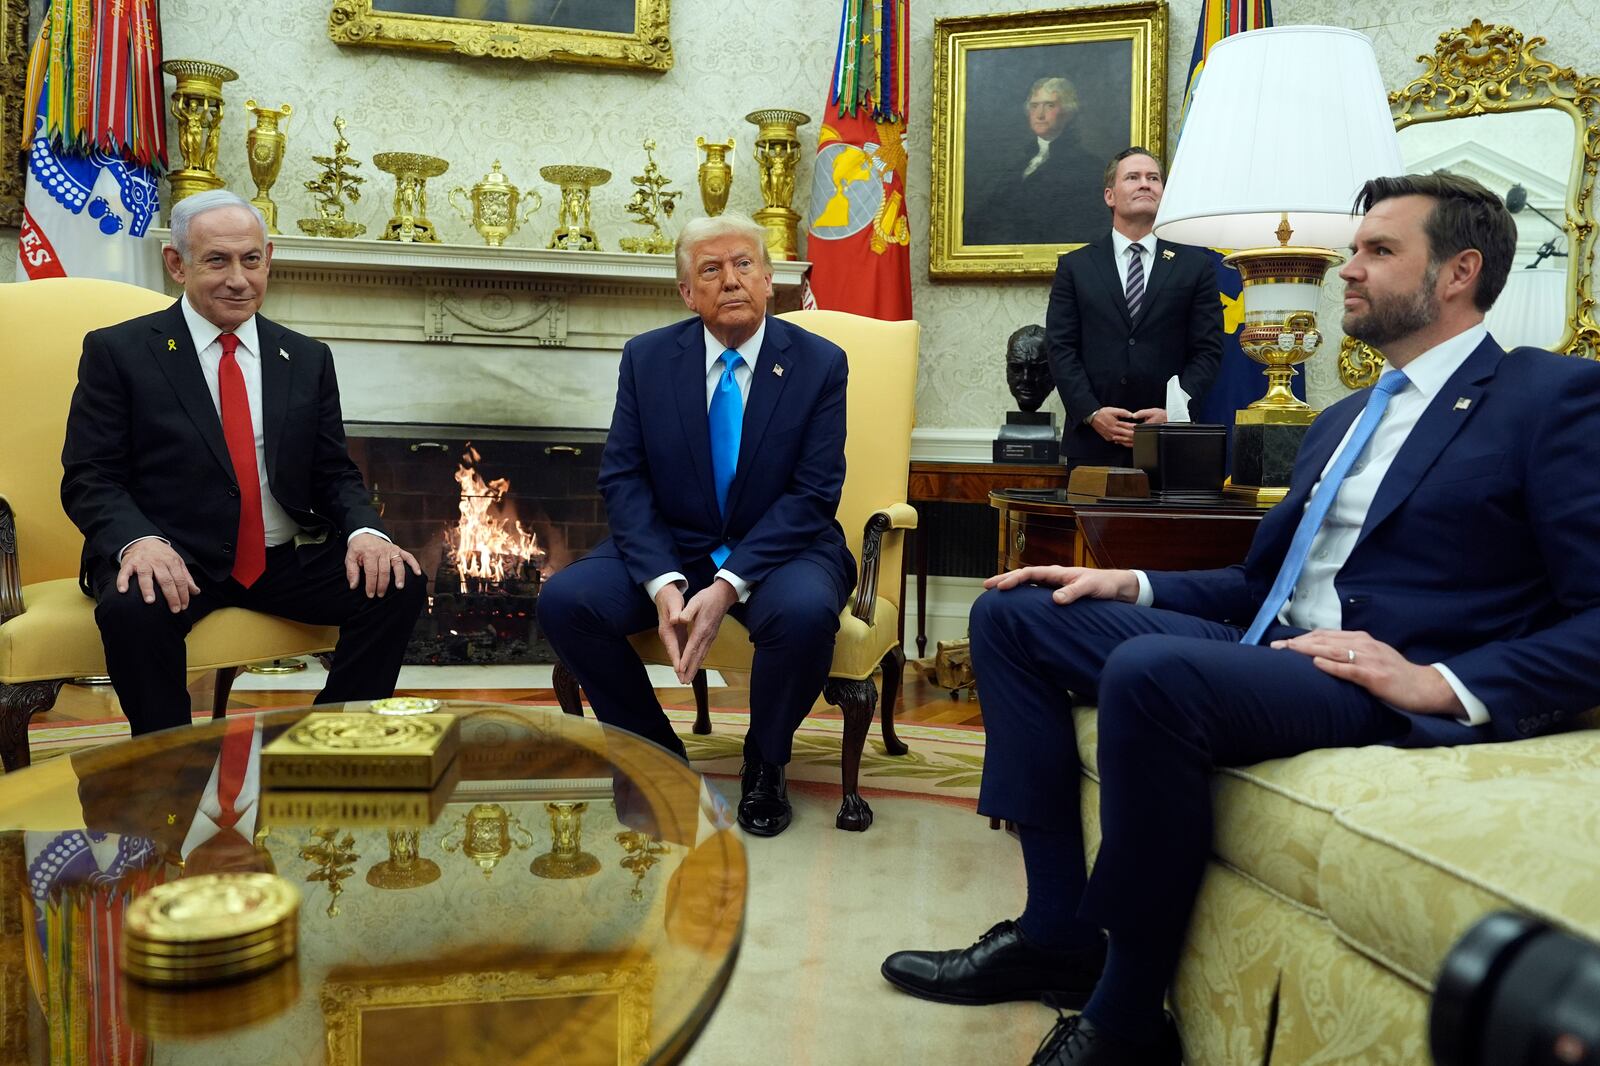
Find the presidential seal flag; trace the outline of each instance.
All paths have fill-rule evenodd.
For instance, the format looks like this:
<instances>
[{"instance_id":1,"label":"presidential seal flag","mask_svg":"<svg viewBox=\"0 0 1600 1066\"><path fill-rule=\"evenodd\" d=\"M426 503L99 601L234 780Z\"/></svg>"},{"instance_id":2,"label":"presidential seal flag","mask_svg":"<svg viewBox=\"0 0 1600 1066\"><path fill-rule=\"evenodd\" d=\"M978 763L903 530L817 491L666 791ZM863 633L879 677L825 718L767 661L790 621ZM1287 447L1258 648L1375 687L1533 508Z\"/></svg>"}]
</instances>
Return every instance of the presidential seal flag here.
<instances>
[{"instance_id":1,"label":"presidential seal flag","mask_svg":"<svg viewBox=\"0 0 1600 1066\"><path fill-rule=\"evenodd\" d=\"M26 190L18 247L19 278L78 276L118 280L160 290L163 276L157 245L144 239L159 210L157 181L166 164L158 0L51 0L30 54L25 97L34 120L24 148L27 156Z\"/></svg>"},{"instance_id":2,"label":"presidential seal flag","mask_svg":"<svg viewBox=\"0 0 1600 1066\"><path fill-rule=\"evenodd\" d=\"M906 162L905 138L909 51L909 0L843 0L838 49L814 166L809 211L807 254L812 263L802 301L807 308L838 310L886 320L912 318L905 174Z\"/></svg>"}]
</instances>

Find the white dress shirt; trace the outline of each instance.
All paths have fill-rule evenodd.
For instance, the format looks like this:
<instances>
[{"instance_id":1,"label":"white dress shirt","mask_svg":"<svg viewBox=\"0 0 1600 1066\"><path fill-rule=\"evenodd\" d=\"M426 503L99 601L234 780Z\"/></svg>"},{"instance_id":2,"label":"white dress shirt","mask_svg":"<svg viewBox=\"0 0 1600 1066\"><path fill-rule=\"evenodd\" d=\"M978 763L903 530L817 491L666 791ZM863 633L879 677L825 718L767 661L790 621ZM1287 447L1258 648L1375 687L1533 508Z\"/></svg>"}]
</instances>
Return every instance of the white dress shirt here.
<instances>
[{"instance_id":1,"label":"white dress shirt","mask_svg":"<svg viewBox=\"0 0 1600 1066\"><path fill-rule=\"evenodd\" d=\"M742 358L733 371L735 380L741 392L743 406L747 407L755 370L765 333L765 316L755 333L736 349ZM723 370L722 356L727 349L711 333L709 329L704 329L704 340L706 355L706 404L708 412ZM682 573L674 571L663 574L644 584L645 590L651 601L668 582L677 582L681 592L687 588L687 579ZM726 580L736 591L738 602L745 603L750 593L750 585L731 571L719 569L714 577Z\"/></svg>"},{"instance_id":2,"label":"white dress shirt","mask_svg":"<svg viewBox=\"0 0 1600 1066\"><path fill-rule=\"evenodd\" d=\"M1485 338L1487 329L1480 323L1420 354L1403 368L1410 383L1394 394L1361 456L1348 472L1312 542L1309 555L1293 591L1277 617L1280 623L1306 629L1342 629L1343 619L1335 579L1352 552L1378 489L1407 438L1441 388ZM1472 694L1447 666L1430 664L1443 676L1466 710L1461 720L1474 726L1490 721L1487 706ZM1136 571L1140 586L1139 603L1149 605L1154 601L1148 579L1142 571ZM1352 424L1322 470L1324 476L1344 449L1359 417ZM1307 506L1317 490L1315 484L1306 498Z\"/></svg>"}]
</instances>

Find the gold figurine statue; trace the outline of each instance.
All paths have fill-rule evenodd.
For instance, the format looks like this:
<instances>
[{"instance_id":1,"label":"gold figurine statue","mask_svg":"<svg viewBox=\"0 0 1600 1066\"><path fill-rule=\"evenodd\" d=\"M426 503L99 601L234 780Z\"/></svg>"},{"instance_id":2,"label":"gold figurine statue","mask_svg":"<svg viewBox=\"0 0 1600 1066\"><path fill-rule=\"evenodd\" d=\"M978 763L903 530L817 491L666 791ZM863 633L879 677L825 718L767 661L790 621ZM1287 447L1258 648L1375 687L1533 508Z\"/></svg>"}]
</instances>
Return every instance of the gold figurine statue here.
<instances>
[{"instance_id":1,"label":"gold figurine statue","mask_svg":"<svg viewBox=\"0 0 1600 1066\"><path fill-rule=\"evenodd\" d=\"M547 879L562 880L592 876L600 870L601 864L595 856L581 850L582 818L587 809L586 802L559 801L546 803L545 807L550 817L552 836L552 850L533 858L530 871L536 876Z\"/></svg>"},{"instance_id":2,"label":"gold figurine statue","mask_svg":"<svg viewBox=\"0 0 1600 1066\"><path fill-rule=\"evenodd\" d=\"M173 203L195 193L221 188L225 185L217 171L219 148L218 140L223 111L222 85L239 77L232 69L209 61L176 59L162 63L162 70L174 76L177 84L171 98L172 114L177 123L179 148L185 165L169 175Z\"/></svg>"},{"instance_id":3,"label":"gold figurine statue","mask_svg":"<svg viewBox=\"0 0 1600 1066\"><path fill-rule=\"evenodd\" d=\"M542 206L542 199L536 191L521 192L501 170L500 160L494 160L491 171L469 191L460 185L451 190L448 200L460 215L473 226L488 246L499 247Z\"/></svg>"},{"instance_id":4,"label":"gold figurine statue","mask_svg":"<svg viewBox=\"0 0 1600 1066\"><path fill-rule=\"evenodd\" d=\"M618 242L622 250L635 253L666 254L673 251L673 241L664 235L661 225L664 217L670 219L681 191L668 191L664 188L670 180L662 174L653 158L654 140L646 139L643 144L647 157L647 165L643 175L633 177L631 181L637 187L632 197L625 206L626 211L636 216L635 222L652 228L648 236L623 238Z\"/></svg>"},{"instance_id":5,"label":"gold figurine statue","mask_svg":"<svg viewBox=\"0 0 1600 1066\"><path fill-rule=\"evenodd\" d=\"M599 251L600 244L591 226L591 189L608 183L611 177L610 171L601 168L575 165L553 165L540 168L540 175L547 181L558 185L562 191L558 226L551 238L548 248L578 251Z\"/></svg>"},{"instance_id":6,"label":"gold figurine statue","mask_svg":"<svg viewBox=\"0 0 1600 1066\"><path fill-rule=\"evenodd\" d=\"M378 239L387 241L439 243L436 227L427 217L426 182L428 178L440 176L448 170L449 163L442 158L409 152L388 152L375 155L372 160L376 167L395 176L396 186L392 215Z\"/></svg>"},{"instance_id":7,"label":"gold figurine statue","mask_svg":"<svg viewBox=\"0 0 1600 1066\"><path fill-rule=\"evenodd\" d=\"M798 127L811 121L808 115L788 109L775 108L755 111L746 116L746 120L758 126L755 144L755 156L759 169L760 189L765 206L754 214L755 220L767 229L767 248L774 259L791 260L798 258L797 225L800 217L791 207L800 152Z\"/></svg>"},{"instance_id":8,"label":"gold figurine statue","mask_svg":"<svg viewBox=\"0 0 1600 1066\"><path fill-rule=\"evenodd\" d=\"M717 217L725 209L731 187L732 177L732 167L726 155L734 149L735 143L732 138L725 142L709 142L701 135L696 140L696 145L708 155L700 165L698 172L698 182L703 205L708 217Z\"/></svg>"},{"instance_id":9,"label":"gold figurine statue","mask_svg":"<svg viewBox=\"0 0 1600 1066\"><path fill-rule=\"evenodd\" d=\"M276 109L258 106L253 98L246 101L246 108L255 116L256 124L247 132L247 155L252 178L256 186L256 195L249 201L261 211L267 223L269 234L277 234L281 232L277 225L277 205L270 199L270 190L277 180L285 153L286 137L279 125L291 115L292 107L287 102Z\"/></svg>"},{"instance_id":10,"label":"gold figurine statue","mask_svg":"<svg viewBox=\"0 0 1600 1066\"><path fill-rule=\"evenodd\" d=\"M313 161L325 167L318 178L304 183L304 188L315 196L319 218L297 220L297 225L305 233L312 236L336 238L352 238L365 233L366 225L345 219L345 200L356 204L360 199L359 187L366 179L352 171L361 165L361 161L348 154L349 143L344 135L346 120L336 115L333 122L336 132L333 156L313 156Z\"/></svg>"}]
</instances>

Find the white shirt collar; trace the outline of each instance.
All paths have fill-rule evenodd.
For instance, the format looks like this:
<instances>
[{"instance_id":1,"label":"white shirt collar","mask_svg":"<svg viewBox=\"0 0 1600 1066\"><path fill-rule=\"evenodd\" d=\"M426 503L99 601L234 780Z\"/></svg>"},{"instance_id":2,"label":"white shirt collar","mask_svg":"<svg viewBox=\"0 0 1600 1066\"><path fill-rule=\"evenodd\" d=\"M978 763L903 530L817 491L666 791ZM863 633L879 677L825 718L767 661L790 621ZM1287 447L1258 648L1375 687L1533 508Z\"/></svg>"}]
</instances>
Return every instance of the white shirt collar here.
<instances>
[{"instance_id":1,"label":"white shirt collar","mask_svg":"<svg viewBox=\"0 0 1600 1066\"><path fill-rule=\"evenodd\" d=\"M1053 142L1044 138L1035 136L1038 146L1037 155L1048 155L1051 145Z\"/></svg>"},{"instance_id":2,"label":"white shirt collar","mask_svg":"<svg viewBox=\"0 0 1600 1066\"><path fill-rule=\"evenodd\" d=\"M766 317L764 316L755 333L736 349L752 372L754 371L759 353L764 340ZM706 370L708 377L715 364L719 364L726 347L711 334L709 329L703 327L706 356Z\"/></svg>"},{"instance_id":3,"label":"white shirt collar","mask_svg":"<svg viewBox=\"0 0 1600 1066\"><path fill-rule=\"evenodd\" d=\"M1127 258L1127 250L1134 242L1144 247L1144 257L1147 262L1153 262L1157 241L1152 231L1136 242L1131 240L1114 228L1111 230L1114 256L1120 262L1125 262Z\"/></svg>"},{"instance_id":4,"label":"white shirt collar","mask_svg":"<svg viewBox=\"0 0 1600 1066\"><path fill-rule=\"evenodd\" d=\"M1425 351L1409 362L1403 369L1404 374L1425 400L1431 400L1487 336L1487 326L1480 322Z\"/></svg>"},{"instance_id":5,"label":"white shirt collar","mask_svg":"<svg viewBox=\"0 0 1600 1066\"><path fill-rule=\"evenodd\" d=\"M214 343L224 330L201 315L191 304L186 294L179 302L197 354L204 351ZM240 339L241 345L246 351L259 357L260 353L258 341L257 316L253 314L248 320L232 331Z\"/></svg>"}]
</instances>

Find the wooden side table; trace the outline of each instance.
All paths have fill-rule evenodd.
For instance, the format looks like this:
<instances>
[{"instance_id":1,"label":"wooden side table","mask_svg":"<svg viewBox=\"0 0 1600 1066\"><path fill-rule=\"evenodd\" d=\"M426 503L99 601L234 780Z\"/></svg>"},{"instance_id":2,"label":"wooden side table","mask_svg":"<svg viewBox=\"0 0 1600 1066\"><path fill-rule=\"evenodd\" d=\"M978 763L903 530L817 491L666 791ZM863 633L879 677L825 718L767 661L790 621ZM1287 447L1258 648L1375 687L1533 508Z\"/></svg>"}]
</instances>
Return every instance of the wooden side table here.
<instances>
[{"instance_id":1,"label":"wooden side table","mask_svg":"<svg viewBox=\"0 0 1600 1066\"><path fill-rule=\"evenodd\" d=\"M1067 474L1065 466L1047 465L912 461L910 465L908 500L914 507L920 503L985 503L998 490L1012 488L1066 490ZM934 532L925 514L919 517L919 528L913 534L915 545L914 560L918 601L916 642L918 658L924 657L926 641L927 545ZM901 639L904 644L905 613L901 612ZM902 603L904 598L904 573L902 569Z\"/></svg>"},{"instance_id":2,"label":"wooden side table","mask_svg":"<svg viewBox=\"0 0 1600 1066\"><path fill-rule=\"evenodd\" d=\"M1113 503L1059 492L1022 492L1002 490L991 493L990 504L998 511L998 569L1004 570L1033 565L1075 565L1105 568L1167 570L1216 568L1243 561L1264 510L1221 502L1198 504L1131 500Z\"/></svg>"}]
</instances>

